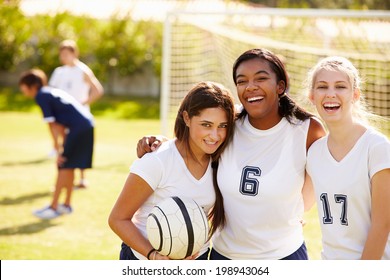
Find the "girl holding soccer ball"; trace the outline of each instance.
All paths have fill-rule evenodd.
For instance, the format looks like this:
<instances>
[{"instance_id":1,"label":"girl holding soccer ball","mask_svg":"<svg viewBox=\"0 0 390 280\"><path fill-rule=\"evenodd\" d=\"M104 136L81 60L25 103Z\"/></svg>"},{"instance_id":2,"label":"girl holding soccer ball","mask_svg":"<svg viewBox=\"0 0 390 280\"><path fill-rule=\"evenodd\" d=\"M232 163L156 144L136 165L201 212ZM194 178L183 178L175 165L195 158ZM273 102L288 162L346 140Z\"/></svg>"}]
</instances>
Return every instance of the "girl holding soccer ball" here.
<instances>
[{"instance_id":1,"label":"girl holding soccer ball","mask_svg":"<svg viewBox=\"0 0 390 280\"><path fill-rule=\"evenodd\" d=\"M117 200L109 217L109 224L111 228L123 241L120 259L146 259L161 260L169 258L158 253L152 246L147 238L146 227L147 218L153 207L166 198L172 196L182 196L194 199L204 210L211 220L210 235L224 223L224 216L222 198L218 187L213 181L213 173L216 167L216 163L232 136L235 116L233 98L229 91L222 86L212 82L200 82L192 88L183 100L178 112L174 130L176 138L163 143L157 152L147 154L134 162L122 191ZM206 259L208 254L208 241L201 250L191 258Z\"/></svg>"}]
</instances>

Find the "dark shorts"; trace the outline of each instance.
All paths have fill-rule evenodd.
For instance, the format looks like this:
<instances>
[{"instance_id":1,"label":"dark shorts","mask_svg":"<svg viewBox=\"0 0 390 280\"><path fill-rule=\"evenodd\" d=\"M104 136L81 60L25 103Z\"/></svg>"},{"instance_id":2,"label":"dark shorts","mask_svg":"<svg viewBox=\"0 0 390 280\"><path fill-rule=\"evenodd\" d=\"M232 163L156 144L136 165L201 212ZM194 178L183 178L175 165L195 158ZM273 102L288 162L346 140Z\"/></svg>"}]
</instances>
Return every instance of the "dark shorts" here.
<instances>
[{"instance_id":1,"label":"dark shorts","mask_svg":"<svg viewBox=\"0 0 390 280\"><path fill-rule=\"evenodd\" d=\"M122 241L120 255L120 260L139 260L134 254L131 248L124 243ZM197 260L207 260L208 258L209 250L203 254L196 259Z\"/></svg>"},{"instance_id":2,"label":"dark shorts","mask_svg":"<svg viewBox=\"0 0 390 280\"><path fill-rule=\"evenodd\" d=\"M121 248L119 259L122 260L139 260L134 254L130 247L128 246L123 242L122 241Z\"/></svg>"},{"instance_id":3,"label":"dark shorts","mask_svg":"<svg viewBox=\"0 0 390 280\"><path fill-rule=\"evenodd\" d=\"M92 166L93 149L94 143L94 128L90 127L82 130L70 130L66 135L65 139L63 155L66 159L65 163L61 166L58 167L61 169L67 168L72 169L76 168L83 169L91 168Z\"/></svg>"},{"instance_id":4,"label":"dark shorts","mask_svg":"<svg viewBox=\"0 0 390 280\"><path fill-rule=\"evenodd\" d=\"M300 248L290 255L283 258L280 260L308 260L307 247L306 249L305 243L303 243ZM212 249L210 253L210 260L231 260L217 252L215 249Z\"/></svg>"}]
</instances>

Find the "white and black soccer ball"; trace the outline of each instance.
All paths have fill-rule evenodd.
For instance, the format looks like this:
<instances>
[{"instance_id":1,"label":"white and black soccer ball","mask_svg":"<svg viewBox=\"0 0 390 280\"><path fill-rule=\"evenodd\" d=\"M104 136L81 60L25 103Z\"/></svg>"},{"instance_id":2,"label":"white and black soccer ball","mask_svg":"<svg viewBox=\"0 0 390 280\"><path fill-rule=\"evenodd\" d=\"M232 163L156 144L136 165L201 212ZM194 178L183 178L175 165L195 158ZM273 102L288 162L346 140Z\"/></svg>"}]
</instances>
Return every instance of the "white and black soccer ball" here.
<instances>
[{"instance_id":1,"label":"white and black soccer ball","mask_svg":"<svg viewBox=\"0 0 390 280\"><path fill-rule=\"evenodd\" d=\"M193 199L185 198L181 198L174 196L163 200L154 207L148 216L146 228L148 238L152 246L162 255L168 256L172 259L182 259L197 253L203 246L206 242L208 237L208 221L204 211Z\"/></svg>"}]
</instances>

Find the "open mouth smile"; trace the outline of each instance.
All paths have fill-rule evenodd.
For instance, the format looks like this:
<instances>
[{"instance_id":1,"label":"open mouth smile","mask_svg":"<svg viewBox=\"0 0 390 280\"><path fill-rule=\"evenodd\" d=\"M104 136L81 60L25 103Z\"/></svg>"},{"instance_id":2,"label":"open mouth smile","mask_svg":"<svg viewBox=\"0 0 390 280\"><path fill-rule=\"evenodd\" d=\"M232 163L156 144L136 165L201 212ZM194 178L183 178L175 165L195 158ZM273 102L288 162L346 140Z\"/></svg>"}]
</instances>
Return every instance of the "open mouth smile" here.
<instances>
[{"instance_id":1,"label":"open mouth smile","mask_svg":"<svg viewBox=\"0 0 390 280\"><path fill-rule=\"evenodd\" d=\"M247 102L251 103L258 102L259 102L265 98L261 96L255 96L253 97L247 98Z\"/></svg>"},{"instance_id":2,"label":"open mouth smile","mask_svg":"<svg viewBox=\"0 0 390 280\"><path fill-rule=\"evenodd\" d=\"M324 110L328 112L332 112L336 111L341 107L340 104L334 102L330 102L328 103L324 103L323 106Z\"/></svg>"}]
</instances>

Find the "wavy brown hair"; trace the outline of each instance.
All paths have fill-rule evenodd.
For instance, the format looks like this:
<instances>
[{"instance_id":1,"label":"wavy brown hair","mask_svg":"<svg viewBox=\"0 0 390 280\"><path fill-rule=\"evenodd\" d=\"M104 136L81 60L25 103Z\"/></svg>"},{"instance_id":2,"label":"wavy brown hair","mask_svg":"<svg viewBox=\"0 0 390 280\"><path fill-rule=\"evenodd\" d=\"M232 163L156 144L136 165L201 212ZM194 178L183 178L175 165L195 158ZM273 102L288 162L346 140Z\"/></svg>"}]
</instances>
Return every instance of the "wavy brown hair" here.
<instances>
[{"instance_id":1,"label":"wavy brown hair","mask_svg":"<svg viewBox=\"0 0 390 280\"><path fill-rule=\"evenodd\" d=\"M189 129L185 123L183 113L187 112L189 118L200 115L202 110L210 108L220 108L225 111L228 118L226 139L213 154L211 154L213 173L213 184L216 196L216 200L214 205L208 216L210 220L210 226L209 237L219 228L225 225L225 219L223 202L223 198L217 183L216 177L219 159L221 154L233 137L234 130L235 112L233 98L229 90L217 83L208 81L204 82L200 82L193 87L184 98L178 111L175 123L174 132L177 139L185 144L191 156L194 157L189 146Z\"/></svg>"}]
</instances>

